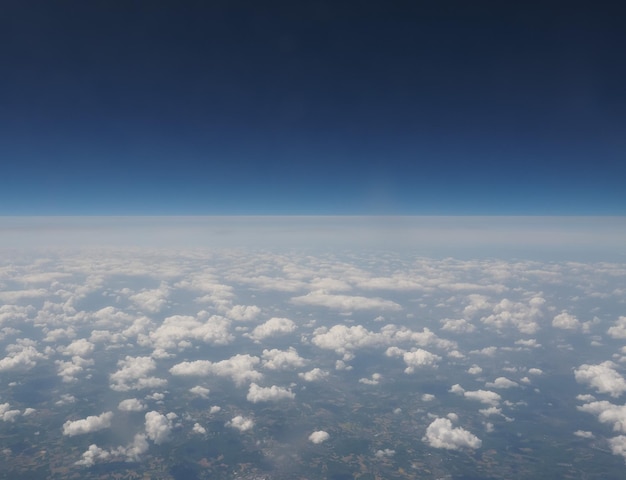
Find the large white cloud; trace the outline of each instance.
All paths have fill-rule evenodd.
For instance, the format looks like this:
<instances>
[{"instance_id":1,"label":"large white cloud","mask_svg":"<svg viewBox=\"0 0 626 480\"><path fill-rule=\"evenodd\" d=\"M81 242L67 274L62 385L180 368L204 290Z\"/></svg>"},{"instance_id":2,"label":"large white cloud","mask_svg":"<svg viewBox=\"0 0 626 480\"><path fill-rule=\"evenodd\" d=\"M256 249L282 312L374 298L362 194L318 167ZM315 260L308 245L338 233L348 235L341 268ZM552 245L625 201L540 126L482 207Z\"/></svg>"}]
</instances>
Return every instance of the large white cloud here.
<instances>
[{"instance_id":1,"label":"large white cloud","mask_svg":"<svg viewBox=\"0 0 626 480\"><path fill-rule=\"evenodd\" d=\"M607 401L594 401L578 407L579 410L585 412L597 415L600 422L612 424L614 430L618 432L626 434L626 405L615 405Z\"/></svg>"},{"instance_id":2,"label":"large white cloud","mask_svg":"<svg viewBox=\"0 0 626 480\"><path fill-rule=\"evenodd\" d=\"M182 362L173 366L170 370L171 375L184 376L205 376L211 374L229 378L239 386L249 381L259 381L263 376L260 372L256 371L254 367L260 363L260 358L246 354L238 354L228 359L213 363L207 360L200 360L189 362Z\"/></svg>"},{"instance_id":3,"label":"large white cloud","mask_svg":"<svg viewBox=\"0 0 626 480\"><path fill-rule=\"evenodd\" d=\"M626 391L626 380L615 370L617 365L610 361L606 361L597 365L582 364L575 372L575 377L577 382L589 385L601 393L607 393L614 397L618 397Z\"/></svg>"},{"instance_id":4,"label":"large white cloud","mask_svg":"<svg viewBox=\"0 0 626 480\"><path fill-rule=\"evenodd\" d=\"M580 325L579 320L574 316L565 311L555 316L552 322L552 326L556 328L569 330L573 330L577 329Z\"/></svg>"},{"instance_id":5,"label":"large white cloud","mask_svg":"<svg viewBox=\"0 0 626 480\"><path fill-rule=\"evenodd\" d=\"M137 357L127 356L122 360L118 361L119 370L110 375L110 385L111 389L118 391L140 390L150 388L156 388L161 387L167 384L167 380L148 375L156 369L156 362L150 357Z\"/></svg>"},{"instance_id":6,"label":"large white cloud","mask_svg":"<svg viewBox=\"0 0 626 480\"><path fill-rule=\"evenodd\" d=\"M233 418L224 425L233 428L242 432L250 430L254 427L254 421L250 418L245 417L238 415Z\"/></svg>"},{"instance_id":7,"label":"large white cloud","mask_svg":"<svg viewBox=\"0 0 626 480\"><path fill-rule=\"evenodd\" d=\"M246 399L253 403L278 401L287 399L291 400L295 398L295 394L290 389L279 387L275 385L270 387L261 387L255 383L250 383L249 390Z\"/></svg>"},{"instance_id":8,"label":"large white cloud","mask_svg":"<svg viewBox=\"0 0 626 480\"><path fill-rule=\"evenodd\" d=\"M272 370L285 370L299 368L304 366L308 363L304 358L300 357L296 349L291 347L287 350L272 349L270 350L266 349L262 351L263 367Z\"/></svg>"},{"instance_id":9,"label":"large white cloud","mask_svg":"<svg viewBox=\"0 0 626 480\"><path fill-rule=\"evenodd\" d=\"M328 440L331 436L325 431L320 431L315 431L310 434L308 438L311 442L315 444L319 444L324 442Z\"/></svg>"},{"instance_id":10,"label":"large white cloud","mask_svg":"<svg viewBox=\"0 0 626 480\"><path fill-rule=\"evenodd\" d=\"M620 316L613 326L608 329L607 333L612 337L618 339L626 339L626 316Z\"/></svg>"},{"instance_id":11,"label":"large white cloud","mask_svg":"<svg viewBox=\"0 0 626 480\"><path fill-rule=\"evenodd\" d=\"M168 441L172 428L172 422L171 418L156 411L150 411L145 414L145 428L147 437L156 444L159 445Z\"/></svg>"},{"instance_id":12,"label":"large white cloud","mask_svg":"<svg viewBox=\"0 0 626 480\"><path fill-rule=\"evenodd\" d=\"M290 333L296 330L296 325L292 320L285 318L273 317L262 324L257 326L248 336L252 339L257 342L269 337Z\"/></svg>"},{"instance_id":13,"label":"large white cloud","mask_svg":"<svg viewBox=\"0 0 626 480\"><path fill-rule=\"evenodd\" d=\"M138 399L134 398L130 398L121 401L118 405L118 409L122 411L133 412L137 412L142 411L146 409L146 405Z\"/></svg>"},{"instance_id":14,"label":"large white cloud","mask_svg":"<svg viewBox=\"0 0 626 480\"><path fill-rule=\"evenodd\" d=\"M374 298L359 296L355 296L331 294L323 290L317 290L309 293L303 296L294 297L291 301L296 305L321 306L332 309L344 311L363 310L389 310L394 311L401 310L401 306L395 302L376 297Z\"/></svg>"},{"instance_id":15,"label":"large white cloud","mask_svg":"<svg viewBox=\"0 0 626 480\"><path fill-rule=\"evenodd\" d=\"M315 368L309 371L299 373L298 376L307 382L311 382L323 380L323 379L328 377L329 373L328 371L325 371L319 368Z\"/></svg>"},{"instance_id":16,"label":"large white cloud","mask_svg":"<svg viewBox=\"0 0 626 480\"><path fill-rule=\"evenodd\" d=\"M111 421L113 417L113 413L109 411L110 412L105 412L98 416L89 416L83 419L72 421L66 421L63 425L63 435L72 436L85 434L111 427Z\"/></svg>"},{"instance_id":17,"label":"large white cloud","mask_svg":"<svg viewBox=\"0 0 626 480\"><path fill-rule=\"evenodd\" d=\"M477 437L468 431L460 427L453 427L451 420L447 418L436 418L427 428L423 441L427 442L432 447L452 450L456 450L464 448L476 449L481 447L482 441Z\"/></svg>"}]
</instances>

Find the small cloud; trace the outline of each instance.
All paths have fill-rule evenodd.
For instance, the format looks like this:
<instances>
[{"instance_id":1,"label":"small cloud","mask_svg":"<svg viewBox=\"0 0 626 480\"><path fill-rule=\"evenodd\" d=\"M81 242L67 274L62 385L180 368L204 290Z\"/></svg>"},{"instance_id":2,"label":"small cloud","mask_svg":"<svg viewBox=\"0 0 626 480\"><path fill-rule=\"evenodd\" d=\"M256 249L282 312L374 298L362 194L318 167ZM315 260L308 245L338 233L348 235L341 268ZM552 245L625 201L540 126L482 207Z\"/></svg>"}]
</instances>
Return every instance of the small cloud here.
<instances>
[{"instance_id":1,"label":"small cloud","mask_svg":"<svg viewBox=\"0 0 626 480\"><path fill-rule=\"evenodd\" d=\"M454 450L465 448L475 449L480 447L482 443L480 439L468 431L460 427L454 428L450 419L446 418L436 418L427 428L423 441L435 448L440 448Z\"/></svg>"},{"instance_id":2,"label":"small cloud","mask_svg":"<svg viewBox=\"0 0 626 480\"><path fill-rule=\"evenodd\" d=\"M111 427L111 421L113 417L113 413L109 411L97 416L89 416L84 419L73 421L68 421L63 424L63 435L72 436L90 433L96 431Z\"/></svg>"},{"instance_id":3,"label":"small cloud","mask_svg":"<svg viewBox=\"0 0 626 480\"><path fill-rule=\"evenodd\" d=\"M315 444L319 444L324 442L330 438L330 435L325 431L316 431L312 433L311 433L308 438L311 442Z\"/></svg>"},{"instance_id":4,"label":"small cloud","mask_svg":"<svg viewBox=\"0 0 626 480\"><path fill-rule=\"evenodd\" d=\"M238 430L242 432L248 431L254 427L254 422L252 419L244 417L239 415L235 417L228 422L226 422L225 426L233 428Z\"/></svg>"}]
</instances>

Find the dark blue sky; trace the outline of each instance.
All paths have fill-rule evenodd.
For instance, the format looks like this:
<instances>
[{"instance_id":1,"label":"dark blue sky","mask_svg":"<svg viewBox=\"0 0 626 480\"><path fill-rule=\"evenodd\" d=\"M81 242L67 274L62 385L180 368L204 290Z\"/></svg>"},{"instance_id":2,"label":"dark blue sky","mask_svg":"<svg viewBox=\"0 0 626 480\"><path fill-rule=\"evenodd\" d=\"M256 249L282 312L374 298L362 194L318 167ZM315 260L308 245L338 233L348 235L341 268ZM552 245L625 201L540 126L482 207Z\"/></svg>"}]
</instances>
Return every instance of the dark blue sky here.
<instances>
[{"instance_id":1,"label":"dark blue sky","mask_svg":"<svg viewBox=\"0 0 626 480\"><path fill-rule=\"evenodd\" d=\"M626 33L623 8L590 2L549 7L550 2L360 2L118 1L6 1L0 11L0 158L1 166L0 214L556 214L626 214Z\"/></svg>"}]
</instances>

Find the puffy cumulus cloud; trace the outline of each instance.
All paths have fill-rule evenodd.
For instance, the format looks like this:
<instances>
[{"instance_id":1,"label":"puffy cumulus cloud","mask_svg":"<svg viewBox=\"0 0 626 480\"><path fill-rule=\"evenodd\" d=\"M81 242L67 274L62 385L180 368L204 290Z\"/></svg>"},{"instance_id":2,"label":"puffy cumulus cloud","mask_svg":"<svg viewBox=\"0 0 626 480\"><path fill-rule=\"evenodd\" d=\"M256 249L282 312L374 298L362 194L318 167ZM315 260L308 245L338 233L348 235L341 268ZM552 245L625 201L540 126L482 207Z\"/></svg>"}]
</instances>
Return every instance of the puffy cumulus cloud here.
<instances>
[{"instance_id":1,"label":"puffy cumulus cloud","mask_svg":"<svg viewBox=\"0 0 626 480\"><path fill-rule=\"evenodd\" d=\"M251 321L255 319L261 312L260 308L254 305L249 306L241 305L235 305L225 312L225 315L229 318L236 321Z\"/></svg>"},{"instance_id":2,"label":"puffy cumulus cloud","mask_svg":"<svg viewBox=\"0 0 626 480\"><path fill-rule=\"evenodd\" d=\"M542 308L545 303L545 299L537 294L526 302L516 302L506 299L504 299L493 307L492 314L482 317L481 320L485 325L501 330L507 327L517 328L518 331L525 334L534 334L539 330L539 326L537 322L543 315Z\"/></svg>"},{"instance_id":3,"label":"puffy cumulus cloud","mask_svg":"<svg viewBox=\"0 0 626 480\"><path fill-rule=\"evenodd\" d=\"M279 387L275 385L270 387L261 387L255 383L251 383L246 399L252 403L265 402L271 402L289 399L290 400L295 398L295 394L289 389Z\"/></svg>"},{"instance_id":4,"label":"puffy cumulus cloud","mask_svg":"<svg viewBox=\"0 0 626 480\"><path fill-rule=\"evenodd\" d=\"M589 431L578 430L574 432L574 435L579 437L582 438L590 439L595 438L594 434L593 433Z\"/></svg>"},{"instance_id":5,"label":"puffy cumulus cloud","mask_svg":"<svg viewBox=\"0 0 626 480\"><path fill-rule=\"evenodd\" d=\"M435 395L426 393L421 396L422 401L427 402L433 401L436 399Z\"/></svg>"},{"instance_id":6,"label":"puffy cumulus cloud","mask_svg":"<svg viewBox=\"0 0 626 480\"><path fill-rule=\"evenodd\" d=\"M194 423L194 425L192 429L192 432L199 434L204 434L206 433L206 429L198 423Z\"/></svg>"},{"instance_id":7,"label":"puffy cumulus cloud","mask_svg":"<svg viewBox=\"0 0 626 480\"><path fill-rule=\"evenodd\" d=\"M319 368L315 368L309 371L299 373L298 376L302 379L307 382L311 382L323 380L325 378L329 376L329 372L322 370Z\"/></svg>"},{"instance_id":8,"label":"puffy cumulus cloud","mask_svg":"<svg viewBox=\"0 0 626 480\"><path fill-rule=\"evenodd\" d=\"M451 387L449 391L458 395L462 395L466 398L472 400L481 402L481 403L493 406L498 406L501 400L501 396L497 393L489 390L484 390L468 391L464 389L458 384L456 384Z\"/></svg>"},{"instance_id":9,"label":"puffy cumulus cloud","mask_svg":"<svg viewBox=\"0 0 626 480\"><path fill-rule=\"evenodd\" d=\"M492 382L487 382L485 387L491 388L506 389L520 386L519 384L505 377L498 377Z\"/></svg>"},{"instance_id":10,"label":"puffy cumulus cloud","mask_svg":"<svg viewBox=\"0 0 626 480\"><path fill-rule=\"evenodd\" d=\"M170 292L169 288L166 283L163 282L158 289L144 290L129 297L130 300L141 309L150 313L158 313L166 305Z\"/></svg>"},{"instance_id":11,"label":"puffy cumulus cloud","mask_svg":"<svg viewBox=\"0 0 626 480\"><path fill-rule=\"evenodd\" d=\"M613 454L623 456L626 460L626 436L621 435L616 437L609 439L609 445Z\"/></svg>"},{"instance_id":12,"label":"puffy cumulus cloud","mask_svg":"<svg viewBox=\"0 0 626 480\"><path fill-rule=\"evenodd\" d=\"M19 410L11 409L9 403L0 404L0 420L7 422L14 422L15 418L21 414ZM26 411L24 414L26 415Z\"/></svg>"},{"instance_id":13,"label":"puffy cumulus cloud","mask_svg":"<svg viewBox=\"0 0 626 480\"><path fill-rule=\"evenodd\" d=\"M477 365L473 365L469 368L468 368L467 372L472 375L479 375L483 371L481 367Z\"/></svg>"},{"instance_id":14,"label":"puffy cumulus cloud","mask_svg":"<svg viewBox=\"0 0 626 480\"><path fill-rule=\"evenodd\" d=\"M149 376L149 373L156 369L156 362L150 357L135 357L127 356L122 360L118 361L119 370L110 375L110 388L117 391L139 390L149 388L155 388L162 387L168 383L165 379Z\"/></svg>"},{"instance_id":15,"label":"puffy cumulus cloud","mask_svg":"<svg viewBox=\"0 0 626 480\"><path fill-rule=\"evenodd\" d=\"M8 355L0 360L0 372L4 371L19 370L29 370L36 366L38 360L47 358L35 348L35 342L28 339L20 339L15 342L17 343L7 346L6 350Z\"/></svg>"},{"instance_id":16,"label":"puffy cumulus cloud","mask_svg":"<svg viewBox=\"0 0 626 480\"><path fill-rule=\"evenodd\" d=\"M358 382L364 384L369 385L377 385L379 384L381 379L382 379L382 375L378 373L373 373L375 374L372 374L371 378L360 378Z\"/></svg>"},{"instance_id":17,"label":"puffy cumulus cloud","mask_svg":"<svg viewBox=\"0 0 626 480\"><path fill-rule=\"evenodd\" d=\"M311 442L315 444L319 444L324 442L328 440L331 436L325 431L320 431L315 431L310 434L308 438Z\"/></svg>"},{"instance_id":18,"label":"puffy cumulus cloud","mask_svg":"<svg viewBox=\"0 0 626 480\"><path fill-rule=\"evenodd\" d=\"M355 296L331 294L323 290L318 290L309 293L303 296L293 297L290 301L296 305L315 306L322 306L330 309L343 311L366 310L374 309L375 310L386 310L397 311L403 308L395 302L376 297L371 297Z\"/></svg>"},{"instance_id":19,"label":"puffy cumulus cloud","mask_svg":"<svg viewBox=\"0 0 626 480\"><path fill-rule=\"evenodd\" d=\"M231 419L230 421L226 422L225 426L233 428L242 432L250 430L254 427L254 422L252 419L248 418L238 415Z\"/></svg>"},{"instance_id":20,"label":"puffy cumulus cloud","mask_svg":"<svg viewBox=\"0 0 626 480\"><path fill-rule=\"evenodd\" d=\"M586 384L594 388L600 393L607 393L614 397L618 397L626 391L626 380L614 369L618 366L609 360L597 365L592 365L584 364L575 370L575 378L578 383Z\"/></svg>"},{"instance_id":21,"label":"puffy cumulus cloud","mask_svg":"<svg viewBox=\"0 0 626 480\"><path fill-rule=\"evenodd\" d=\"M620 316L613 326L608 329L607 333L612 337L618 339L626 339L626 316Z\"/></svg>"},{"instance_id":22,"label":"puffy cumulus cloud","mask_svg":"<svg viewBox=\"0 0 626 480\"><path fill-rule=\"evenodd\" d=\"M82 453L81 460L75 462L76 465L79 465L89 467L93 466L97 461L102 460L106 460L110 458L112 453L99 447L95 444L93 444L88 447L88 450Z\"/></svg>"},{"instance_id":23,"label":"puffy cumulus cloud","mask_svg":"<svg viewBox=\"0 0 626 480\"><path fill-rule=\"evenodd\" d=\"M543 371L541 369L537 368L530 368L528 371L529 374L533 375L538 376L543 374Z\"/></svg>"},{"instance_id":24,"label":"puffy cumulus cloud","mask_svg":"<svg viewBox=\"0 0 626 480\"><path fill-rule=\"evenodd\" d=\"M456 333L471 333L475 331L475 326L464 319L459 319L455 320L447 319L442 321L442 330L451 332Z\"/></svg>"},{"instance_id":25,"label":"puffy cumulus cloud","mask_svg":"<svg viewBox=\"0 0 626 480\"><path fill-rule=\"evenodd\" d=\"M109 411L110 412L105 412L98 416L89 416L83 419L72 421L66 421L63 425L63 435L72 436L85 434L111 427L111 421L113 417L113 413Z\"/></svg>"},{"instance_id":26,"label":"puffy cumulus cloud","mask_svg":"<svg viewBox=\"0 0 626 480\"><path fill-rule=\"evenodd\" d=\"M118 447L116 453L120 454L126 457L127 461L136 462L140 460L141 456L148 451L149 447L146 434L141 433L135 435L133 440L130 444L125 447Z\"/></svg>"},{"instance_id":27,"label":"puffy cumulus cloud","mask_svg":"<svg viewBox=\"0 0 626 480\"><path fill-rule=\"evenodd\" d=\"M59 360L55 361L57 368L57 372L64 383L71 383L77 381L77 375L84 371L85 367L92 366L95 362L91 359L85 359L79 356L74 356L71 361L63 361Z\"/></svg>"},{"instance_id":28,"label":"puffy cumulus cloud","mask_svg":"<svg viewBox=\"0 0 626 480\"><path fill-rule=\"evenodd\" d=\"M95 345L86 339L82 338L72 342L68 345L64 347L59 347L58 351L67 356L74 356L85 357L89 355L94 351Z\"/></svg>"},{"instance_id":29,"label":"puffy cumulus cloud","mask_svg":"<svg viewBox=\"0 0 626 480\"><path fill-rule=\"evenodd\" d=\"M441 360L441 357L422 349L416 349L412 351L406 351L396 347L389 347L386 352L386 355L390 357L402 357L402 358L407 366L404 371L407 374L414 373L416 368L427 367L436 367L437 362Z\"/></svg>"},{"instance_id":30,"label":"puffy cumulus cloud","mask_svg":"<svg viewBox=\"0 0 626 480\"><path fill-rule=\"evenodd\" d=\"M578 407L578 410L588 413L596 415L601 423L605 423L612 424L613 430L622 433L626 433L626 405L615 405L607 401L594 401Z\"/></svg>"},{"instance_id":31,"label":"puffy cumulus cloud","mask_svg":"<svg viewBox=\"0 0 626 480\"><path fill-rule=\"evenodd\" d=\"M146 405L138 399L134 398L129 398L131 399L126 399L121 401L118 405L118 409L122 411L131 412L137 412L142 411L146 409Z\"/></svg>"},{"instance_id":32,"label":"puffy cumulus cloud","mask_svg":"<svg viewBox=\"0 0 626 480\"><path fill-rule=\"evenodd\" d=\"M565 311L563 311L554 317L552 322L552 326L556 328L570 330L575 330L579 328L580 324L579 320L574 316Z\"/></svg>"},{"instance_id":33,"label":"puffy cumulus cloud","mask_svg":"<svg viewBox=\"0 0 626 480\"><path fill-rule=\"evenodd\" d=\"M209 395L210 391L210 389L200 386L196 386L189 389L189 391L193 394L202 398L203 398L207 399Z\"/></svg>"},{"instance_id":34,"label":"puffy cumulus cloud","mask_svg":"<svg viewBox=\"0 0 626 480\"><path fill-rule=\"evenodd\" d=\"M446 418L436 418L427 428L423 441L435 448L440 448L452 450L456 450L464 448L476 449L481 447L482 443L480 439L468 431L460 427L454 427L450 419Z\"/></svg>"},{"instance_id":35,"label":"puffy cumulus cloud","mask_svg":"<svg viewBox=\"0 0 626 480\"><path fill-rule=\"evenodd\" d=\"M375 452L375 457L378 458L392 457L396 454L395 450L390 449L386 448L388 449L380 450L380 449Z\"/></svg>"},{"instance_id":36,"label":"puffy cumulus cloud","mask_svg":"<svg viewBox=\"0 0 626 480\"><path fill-rule=\"evenodd\" d=\"M242 385L247 382L260 380L264 376L253 368L261 362L258 357L245 354L237 354L230 358L215 363L205 360L200 360L189 362L182 362L170 368L170 374L178 376L205 376L211 374L229 378L238 385Z\"/></svg>"},{"instance_id":37,"label":"puffy cumulus cloud","mask_svg":"<svg viewBox=\"0 0 626 480\"><path fill-rule=\"evenodd\" d=\"M172 422L172 418L155 411L150 411L145 414L145 429L147 437L156 444L159 445L168 441L171 431L173 427Z\"/></svg>"},{"instance_id":38,"label":"puffy cumulus cloud","mask_svg":"<svg viewBox=\"0 0 626 480\"><path fill-rule=\"evenodd\" d=\"M230 332L230 320L224 317L216 315L209 316L207 312L201 310L196 317L183 315L175 315L166 318L158 328L147 335L139 335L139 343L143 346L151 346L157 350L183 349L189 347L194 340L213 345L227 345L233 341L234 337Z\"/></svg>"},{"instance_id":39,"label":"puffy cumulus cloud","mask_svg":"<svg viewBox=\"0 0 626 480\"><path fill-rule=\"evenodd\" d=\"M287 334L296 330L296 326L294 322L287 318L283 318L273 317L264 323L255 327L251 333L244 335L257 342L269 337Z\"/></svg>"},{"instance_id":40,"label":"puffy cumulus cloud","mask_svg":"<svg viewBox=\"0 0 626 480\"><path fill-rule=\"evenodd\" d=\"M291 346L288 350L270 349L272 350L264 349L262 353L263 363L263 367L272 370L283 370L299 368L305 366L308 362L304 358L300 357L296 349Z\"/></svg>"}]
</instances>

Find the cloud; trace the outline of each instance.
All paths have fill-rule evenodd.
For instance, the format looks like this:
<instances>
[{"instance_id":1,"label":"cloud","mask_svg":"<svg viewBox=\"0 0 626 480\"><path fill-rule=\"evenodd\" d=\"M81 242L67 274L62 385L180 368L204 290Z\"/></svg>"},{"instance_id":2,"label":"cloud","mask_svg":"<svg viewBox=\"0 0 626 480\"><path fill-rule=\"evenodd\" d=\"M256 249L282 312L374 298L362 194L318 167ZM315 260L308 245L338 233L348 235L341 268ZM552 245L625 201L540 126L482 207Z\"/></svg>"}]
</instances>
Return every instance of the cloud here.
<instances>
[{"instance_id":1,"label":"cloud","mask_svg":"<svg viewBox=\"0 0 626 480\"><path fill-rule=\"evenodd\" d=\"M618 339L626 339L626 316L620 316L616 322L614 326L610 327L607 332L611 337Z\"/></svg>"},{"instance_id":2,"label":"cloud","mask_svg":"<svg viewBox=\"0 0 626 480\"><path fill-rule=\"evenodd\" d=\"M83 453L81 459L74 464L89 467L93 466L98 460L106 460L112 456L110 452L99 447L95 443L89 446L88 450Z\"/></svg>"},{"instance_id":3,"label":"cloud","mask_svg":"<svg viewBox=\"0 0 626 480\"><path fill-rule=\"evenodd\" d=\"M199 434L205 434L207 430L198 423L194 423L194 425L192 429L193 432Z\"/></svg>"},{"instance_id":4,"label":"cloud","mask_svg":"<svg viewBox=\"0 0 626 480\"><path fill-rule=\"evenodd\" d=\"M481 320L485 325L493 327L499 330L509 327L517 328L519 332L527 334L534 334L539 330L538 319L543 316L542 307L545 303L545 299L539 295L535 295L525 303L521 302L515 302L508 299L504 299L493 307L493 314L482 317Z\"/></svg>"},{"instance_id":5,"label":"cloud","mask_svg":"<svg viewBox=\"0 0 626 480\"><path fill-rule=\"evenodd\" d=\"M497 393L492 391L485 390L467 391L462 388L459 384L456 384L451 387L449 391L456 394L461 395L471 400L478 401L485 404L493 406L498 406L501 400L501 396Z\"/></svg>"},{"instance_id":6,"label":"cloud","mask_svg":"<svg viewBox=\"0 0 626 480\"><path fill-rule=\"evenodd\" d=\"M403 371L407 374L414 373L416 368L425 367L427 366L436 367L437 362L441 360L441 357L422 349L417 349L413 351L405 351L397 347L389 347L386 352L386 355L390 357L401 356L407 366L407 368Z\"/></svg>"},{"instance_id":7,"label":"cloud","mask_svg":"<svg viewBox=\"0 0 626 480\"><path fill-rule=\"evenodd\" d=\"M146 290L131 296L128 298L132 301L140 308L150 313L158 313L166 305L169 294L169 289L166 283L163 282L158 289Z\"/></svg>"},{"instance_id":8,"label":"cloud","mask_svg":"<svg viewBox=\"0 0 626 480\"><path fill-rule=\"evenodd\" d=\"M573 330L577 329L580 325L579 320L574 316L564 311L559 314L555 316L552 322L552 326L556 328L569 330Z\"/></svg>"},{"instance_id":9,"label":"cloud","mask_svg":"<svg viewBox=\"0 0 626 480\"><path fill-rule=\"evenodd\" d=\"M456 450L464 448L476 449L481 447L482 443L480 439L468 431L460 427L454 428L450 419L446 418L436 418L427 428L426 433L422 440L435 448L440 448L452 450Z\"/></svg>"},{"instance_id":10,"label":"cloud","mask_svg":"<svg viewBox=\"0 0 626 480\"><path fill-rule=\"evenodd\" d=\"M166 416L156 411L150 411L145 414L145 428L147 437L156 444L159 445L168 441L172 428L172 420Z\"/></svg>"},{"instance_id":11,"label":"cloud","mask_svg":"<svg viewBox=\"0 0 626 480\"><path fill-rule=\"evenodd\" d=\"M323 290L317 290L309 293L303 296L293 297L290 301L296 305L317 306L322 306L331 309L343 311L366 310L374 309L377 310L386 310L397 311L403 308L398 304L392 301L379 298L372 298L360 296L354 296L330 294Z\"/></svg>"},{"instance_id":12,"label":"cloud","mask_svg":"<svg viewBox=\"0 0 626 480\"><path fill-rule=\"evenodd\" d=\"M481 367L477 365L473 365L466 371L470 374L473 375L477 375L481 373L483 371Z\"/></svg>"},{"instance_id":13,"label":"cloud","mask_svg":"<svg viewBox=\"0 0 626 480\"><path fill-rule=\"evenodd\" d=\"M445 319L447 320L442 320L443 324L442 326L442 330L451 332L456 333L471 333L475 331L475 326L464 319L459 319L455 320L449 319Z\"/></svg>"},{"instance_id":14,"label":"cloud","mask_svg":"<svg viewBox=\"0 0 626 480\"><path fill-rule=\"evenodd\" d=\"M607 401L594 401L577 407L578 410L588 413L594 414L598 416L598 420L602 423L608 423L613 425L613 430L622 433L626 433L626 405L615 405Z\"/></svg>"},{"instance_id":15,"label":"cloud","mask_svg":"<svg viewBox=\"0 0 626 480\"><path fill-rule=\"evenodd\" d=\"M105 412L98 416L89 416L84 419L73 421L66 421L63 425L63 435L72 436L85 434L111 427L111 421L113 417L113 413L109 411L110 412Z\"/></svg>"},{"instance_id":16,"label":"cloud","mask_svg":"<svg viewBox=\"0 0 626 480\"><path fill-rule=\"evenodd\" d=\"M307 382L311 382L323 380L324 378L328 377L329 373L319 368L315 368L307 372L298 373L298 376Z\"/></svg>"},{"instance_id":17,"label":"cloud","mask_svg":"<svg viewBox=\"0 0 626 480\"><path fill-rule=\"evenodd\" d=\"M149 376L148 374L156 369L156 362L150 357L135 357L127 356L122 360L118 361L119 370L110 375L110 388L117 391L139 390L149 388L155 388L162 387L168 383L165 379Z\"/></svg>"},{"instance_id":18,"label":"cloud","mask_svg":"<svg viewBox=\"0 0 626 480\"><path fill-rule=\"evenodd\" d=\"M623 456L626 460L626 436L621 435L616 437L609 439L609 445L613 454Z\"/></svg>"},{"instance_id":19,"label":"cloud","mask_svg":"<svg viewBox=\"0 0 626 480\"><path fill-rule=\"evenodd\" d=\"M20 415L20 411L15 409L11 410L9 403L0 404L0 420L7 422L14 422L15 418ZM26 415L26 411L24 414Z\"/></svg>"},{"instance_id":20,"label":"cloud","mask_svg":"<svg viewBox=\"0 0 626 480\"><path fill-rule=\"evenodd\" d=\"M331 436L325 431L314 431L314 432L310 434L308 438L311 442L315 444L319 444L324 442L328 440Z\"/></svg>"},{"instance_id":21,"label":"cloud","mask_svg":"<svg viewBox=\"0 0 626 480\"><path fill-rule=\"evenodd\" d=\"M250 306L236 305L226 312L227 317L237 321L249 321L253 320L260 314L261 310L260 308L254 305Z\"/></svg>"},{"instance_id":22,"label":"cloud","mask_svg":"<svg viewBox=\"0 0 626 480\"><path fill-rule=\"evenodd\" d=\"M254 427L254 422L252 419L244 417L239 415L233 418L224 425L238 430L242 432L250 430Z\"/></svg>"},{"instance_id":23,"label":"cloud","mask_svg":"<svg viewBox=\"0 0 626 480\"><path fill-rule=\"evenodd\" d=\"M378 373L374 373L373 375L372 373L371 379L365 378L360 378L358 382L364 384L369 385L377 385L379 384L381 379L382 379L382 375Z\"/></svg>"},{"instance_id":24,"label":"cloud","mask_svg":"<svg viewBox=\"0 0 626 480\"><path fill-rule=\"evenodd\" d=\"M213 345L226 345L231 343L235 338L230 332L231 321L224 317L216 315L210 315L205 311L200 311L196 317L185 315L174 315L166 318L156 330L149 332L148 337L142 337L142 343L149 345L158 350L184 349L191 345L194 340Z\"/></svg>"},{"instance_id":25,"label":"cloud","mask_svg":"<svg viewBox=\"0 0 626 480\"><path fill-rule=\"evenodd\" d=\"M283 370L299 368L305 366L308 362L300 356L295 348L291 347L287 350L283 350L273 349L269 350L265 349L262 353L263 361L263 367L272 370Z\"/></svg>"},{"instance_id":26,"label":"cloud","mask_svg":"<svg viewBox=\"0 0 626 480\"><path fill-rule=\"evenodd\" d=\"M83 338L74 341L65 347L60 347L59 351L65 355L70 356L74 356L85 357L89 355L94 351L95 345L87 340Z\"/></svg>"},{"instance_id":27,"label":"cloud","mask_svg":"<svg viewBox=\"0 0 626 480\"><path fill-rule=\"evenodd\" d=\"M208 398L210 391L210 389L200 386L196 386L189 389L190 392L202 398Z\"/></svg>"},{"instance_id":28,"label":"cloud","mask_svg":"<svg viewBox=\"0 0 626 480\"><path fill-rule=\"evenodd\" d=\"M600 393L608 393L613 397L618 397L626 391L626 380L614 369L618 366L609 360L597 365L592 365L584 364L575 370L575 378L578 383L587 384L594 388Z\"/></svg>"},{"instance_id":29,"label":"cloud","mask_svg":"<svg viewBox=\"0 0 626 480\"><path fill-rule=\"evenodd\" d=\"M36 366L38 360L46 358L36 349L33 342L27 339L20 339L14 344L9 345L6 349L8 353L8 355L0 360L0 372L14 370L29 370Z\"/></svg>"},{"instance_id":30,"label":"cloud","mask_svg":"<svg viewBox=\"0 0 626 480\"><path fill-rule=\"evenodd\" d=\"M593 433L589 431L586 431L578 430L574 432L574 435L579 437L584 438L590 439L595 437Z\"/></svg>"},{"instance_id":31,"label":"cloud","mask_svg":"<svg viewBox=\"0 0 626 480\"><path fill-rule=\"evenodd\" d=\"M139 400L135 398L126 399L121 401L118 405L118 409L122 411L131 412L137 412L142 411L146 409L146 405Z\"/></svg>"},{"instance_id":32,"label":"cloud","mask_svg":"<svg viewBox=\"0 0 626 480\"><path fill-rule=\"evenodd\" d=\"M249 381L258 381L264 376L253 368L260 363L260 358L246 354L238 354L228 359L214 363L207 360L200 360L189 362L182 362L170 368L170 374L180 376L205 376L211 374L229 378L238 385L242 385Z\"/></svg>"},{"instance_id":33,"label":"cloud","mask_svg":"<svg viewBox=\"0 0 626 480\"><path fill-rule=\"evenodd\" d=\"M392 457L396 454L395 450L389 449L385 449L383 450L377 450L375 453L375 457L378 458Z\"/></svg>"},{"instance_id":34,"label":"cloud","mask_svg":"<svg viewBox=\"0 0 626 480\"><path fill-rule=\"evenodd\" d=\"M263 402L278 401L288 399L294 399L295 395L291 390L274 385L270 387L261 387L255 383L251 383L246 399L253 403Z\"/></svg>"},{"instance_id":35,"label":"cloud","mask_svg":"<svg viewBox=\"0 0 626 480\"><path fill-rule=\"evenodd\" d=\"M492 382L487 382L485 386L491 388L506 389L515 387L519 387L519 384L505 377L498 377Z\"/></svg>"},{"instance_id":36,"label":"cloud","mask_svg":"<svg viewBox=\"0 0 626 480\"><path fill-rule=\"evenodd\" d=\"M269 337L290 333L296 330L296 325L292 320L285 318L279 318L275 317L256 327L252 332L252 333L245 335L257 342Z\"/></svg>"}]
</instances>

